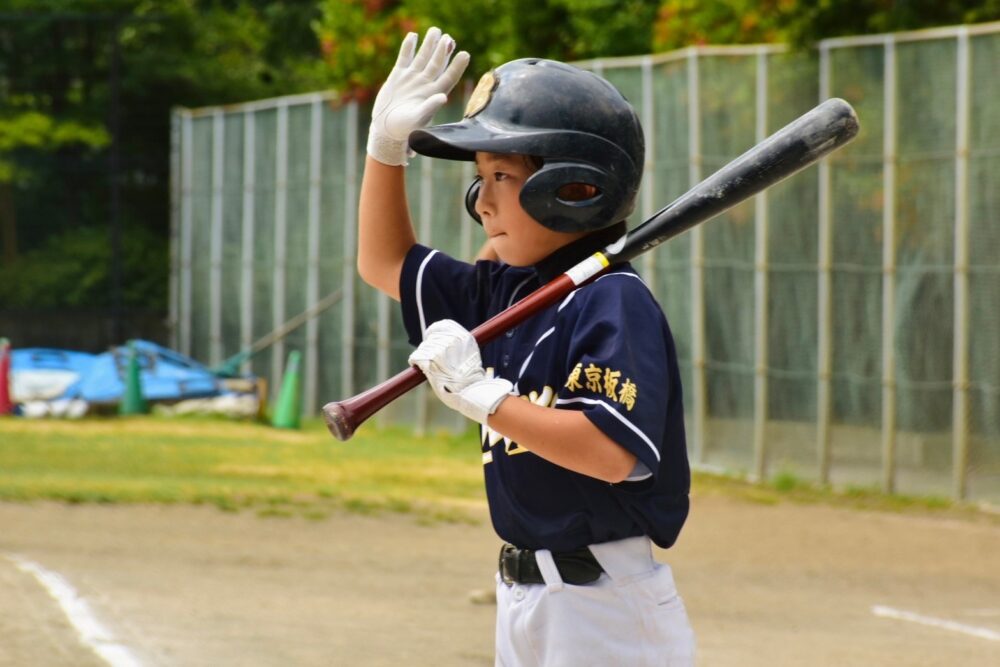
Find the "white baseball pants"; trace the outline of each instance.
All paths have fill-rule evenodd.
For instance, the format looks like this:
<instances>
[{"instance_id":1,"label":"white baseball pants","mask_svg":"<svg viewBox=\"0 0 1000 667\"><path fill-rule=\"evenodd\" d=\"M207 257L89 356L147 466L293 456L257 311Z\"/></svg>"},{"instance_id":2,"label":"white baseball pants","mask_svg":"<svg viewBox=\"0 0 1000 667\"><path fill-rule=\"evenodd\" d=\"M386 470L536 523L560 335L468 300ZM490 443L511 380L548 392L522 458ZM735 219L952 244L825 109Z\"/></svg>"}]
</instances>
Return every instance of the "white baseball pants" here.
<instances>
[{"instance_id":1,"label":"white baseball pants","mask_svg":"<svg viewBox=\"0 0 1000 667\"><path fill-rule=\"evenodd\" d=\"M496 666L501 667L608 667L622 665L633 667L687 667L694 664L695 641L682 599L677 593L670 567L653 560L650 540L646 536L593 545L589 548L605 571L596 582L580 586L565 584L561 579L550 552L541 549L535 553L546 584L505 584L497 577Z\"/></svg>"}]
</instances>

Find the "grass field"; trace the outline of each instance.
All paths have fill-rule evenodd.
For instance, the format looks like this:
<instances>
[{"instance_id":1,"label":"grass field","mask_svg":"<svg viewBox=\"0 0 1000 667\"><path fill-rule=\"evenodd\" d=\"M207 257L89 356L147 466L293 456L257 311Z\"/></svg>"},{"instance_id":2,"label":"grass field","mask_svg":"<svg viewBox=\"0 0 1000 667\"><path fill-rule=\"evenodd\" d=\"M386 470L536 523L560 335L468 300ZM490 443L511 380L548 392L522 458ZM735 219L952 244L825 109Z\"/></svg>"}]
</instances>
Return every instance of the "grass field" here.
<instances>
[{"instance_id":1,"label":"grass field","mask_svg":"<svg viewBox=\"0 0 1000 667\"><path fill-rule=\"evenodd\" d=\"M0 500L48 499L75 502L209 503L224 509L252 508L266 514L298 513L319 518L338 506L356 511L412 511L441 518L461 518L463 506L484 503L479 455L471 438L450 435L416 438L400 430L364 431L346 444L332 439L320 421L307 421L301 430L278 430L262 424L205 418L134 417L67 421L0 420Z\"/></svg>"},{"instance_id":2,"label":"grass field","mask_svg":"<svg viewBox=\"0 0 1000 667\"><path fill-rule=\"evenodd\" d=\"M301 430L278 430L262 424L201 417L174 418L152 416L83 419L79 421L0 419L0 501L54 500L75 503L167 503L212 504L226 510L248 509L267 516L298 515L320 519L335 509L363 512L393 511L410 512L432 520L464 520L470 516L469 509L485 507L480 455L473 435L442 433L420 438L403 429L376 430L367 426L346 444L332 439L320 420L307 420ZM723 494L765 504L787 501L834 504L893 511L928 511L966 514L977 510L940 499L888 496L861 487L834 491L808 484L790 475L780 473L768 485L753 485L734 478L698 473L693 481L693 494Z\"/></svg>"}]
</instances>

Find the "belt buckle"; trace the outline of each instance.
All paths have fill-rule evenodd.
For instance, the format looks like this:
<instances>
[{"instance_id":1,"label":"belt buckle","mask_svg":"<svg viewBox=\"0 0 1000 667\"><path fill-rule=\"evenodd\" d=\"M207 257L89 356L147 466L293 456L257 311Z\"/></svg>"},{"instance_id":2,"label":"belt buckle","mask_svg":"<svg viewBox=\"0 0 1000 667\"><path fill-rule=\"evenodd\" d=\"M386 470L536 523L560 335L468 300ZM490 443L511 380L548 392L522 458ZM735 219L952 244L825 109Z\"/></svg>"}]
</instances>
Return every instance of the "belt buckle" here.
<instances>
[{"instance_id":1,"label":"belt buckle","mask_svg":"<svg viewBox=\"0 0 1000 667\"><path fill-rule=\"evenodd\" d=\"M499 560L499 571L502 582L508 586L512 586L517 580L519 573L519 550L512 545L506 544L501 548Z\"/></svg>"}]
</instances>

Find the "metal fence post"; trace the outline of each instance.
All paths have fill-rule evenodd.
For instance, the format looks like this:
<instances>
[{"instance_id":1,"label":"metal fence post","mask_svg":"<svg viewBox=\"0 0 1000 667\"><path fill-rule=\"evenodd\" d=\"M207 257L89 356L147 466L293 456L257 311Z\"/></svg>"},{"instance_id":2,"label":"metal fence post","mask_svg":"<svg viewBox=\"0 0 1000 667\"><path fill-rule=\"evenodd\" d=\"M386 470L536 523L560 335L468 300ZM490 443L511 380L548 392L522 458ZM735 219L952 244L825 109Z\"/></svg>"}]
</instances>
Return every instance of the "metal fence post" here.
<instances>
[{"instance_id":1,"label":"metal fence post","mask_svg":"<svg viewBox=\"0 0 1000 667\"><path fill-rule=\"evenodd\" d=\"M358 148L357 144L358 122L358 102L352 101L346 107L347 113L345 151L345 184L343 245L344 249L342 275L344 294L342 315L341 342L341 394L346 397L352 396L354 391L355 324L356 316L356 228L358 192Z\"/></svg>"},{"instance_id":2,"label":"metal fence post","mask_svg":"<svg viewBox=\"0 0 1000 667\"><path fill-rule=\"evenodd\" d=\"M210 242L209 313L209 362L214 366L222 360L222 292L223 278L222 274L223 242L224 171L225 131L225 119L221 109L216 109L212 116L212 186Z\"/></svg>"},{"instance_id":3,"label":"metal fence post","mask_svg":"<svg viewBox=\"0 0 1000 667\"><path fill-rule=\"evenodd\" d=\"M274 259L273 274L272 329L278 329L285 321L286 287L287 234L288 138L288 102L281 102L277 108L276 147L275 154L276 165L274 215ZM279 387L284 366L285 344L283 339L278 339L273 346L271 365L271 377L272 389Z\"/></svg>"},{"instance_id":4,"label":"metal fence post","mask_svg":"<svg viewBox=\"0 0 1000 667\"><path fill-rule=\"evenodd\" d=\"M250 348L253 338L254 291L253 287L255 231L255 170L256 166L255 115L253 109L247 109L244 113L243 138L242 210L241 223L242 236L241 259L241 308L240 329L241 349L246 350ZM242 371L246 373L249 369L249 360L244 362Z\"/></svg>"},{"instance_id":5,"label":"metal fence post","mask_svg":"<svg viewBox=\"0 0 1000 667\"><path fill-rule=\"evenodd\" d=\"M968 402L969 384L969 233L968 196L969 120L970 106L970 61L968 28L963 28L957 36L956 81L956 144L955 177L954 262L954 312L952 454L953 495L956 500L964 500L967 492L969 406Z\"/></svg>"},{"instance_id":6,"label":"metal fence post","mask_svg":"<svg viewBox=\"0 0 1000 667\"><path fill-rule=\"evenodd\" d=\"M320 299L320 276L321 246L320 221L322 162L322 100L317 97L310 105L310 142L309 165L308 214L308 226L307 230L308 250L306 292L306 309L312 309ZM303 409L305 414L310 415L314 414L316 409L318 388L318 372L322 357L319 353L318 343L319 323L317 317L312 317L306 322L305 339L306 346L304 372Z\"/></svg>"},{"instance_id":7,"label":"metal fence post","mask_svg":"<svg viewBox=\"0 0 1000 667\"><path fill-rule=\"evenodd\" d=\"M755 197L755 355L754 412L753 445L753 469L756 479L765 480L767 469L766 425L768 416L768 301L769 279L769 240L768 197L766 189ZM755 140L758 144L767 137L767 94L768 82L767 51L763 46L756 56L756 117Z\"/></svg>"},{"instance_id":8,"label":"metal fence post","mask_svg":"<svg viewBox=\"0 0 1000 667\"><path fill-rule=\"evenodd\" d=\"M189 356L191 349L192 303L193 206L192 196L193 186L193 118L190 111L184 111L182 123L182 174L180 246L179 307L179 351Z\"/></svg>"},{"instance_id":9,"label":"metal fence post","mask_svg":"<svg viewBox=\"0 0 1000 667\"><path fill-rule=\"evenodd\" d=\"M640 66L641 70L642 97L641 106L641 118L645 139L645 146L643 171L644 175L641 193L641 214L643 220L649 219L656 211L655 187L656 137L655 110L653 96L653 73L652 58L647 56L642 58ZM643 276L646 283L654 289L657 284L656 271L656 252L646 252L642 260Z\"/></svg>"},{"instance_id":10,"label":"metal fence post","mask_svg":"<svg viewBox=\"0 0 1000 667\"><path fill-rule=\"evenodd\" d=\"M691 284L692 350L693 406L693 458L696 463L704 463L706 446L707 402L704 284L704 244L702 226L696 226L691 231ZM702 161L701 154L698 51L694 46L688 49L687 65L688 89L689 155L689 183L691 187L701 181Z\"/></svg>"},{"instance_id":11,"label":"metal fence post","mask_svg":"<svg viewBox=\"0 0 1000 667\"><path fill-rule=\"evenodd\" d=\"M883 185L882 322L882 490L889 494L895 490L896 446L896 368L894 335L895 331L896 241L895 217L896 161L896 47L893 35L888 35L884 43L883 106Z\"/></svg>"},{"instance_id":12,"label":"metal fence post","mask_svg":"<svg viewBox=\"0 0 1000 667\"><path fill-rule=\"evenodd\" d=\"M817 361L817 432L818 480L824 484L830 481L830 425L832 357L832 260L831 179L829 157L818 163L818 289L817 311L818 322ZM828 46L820 44L820 102L830 97L830 50Z\"/></svg>"}]
</instances>

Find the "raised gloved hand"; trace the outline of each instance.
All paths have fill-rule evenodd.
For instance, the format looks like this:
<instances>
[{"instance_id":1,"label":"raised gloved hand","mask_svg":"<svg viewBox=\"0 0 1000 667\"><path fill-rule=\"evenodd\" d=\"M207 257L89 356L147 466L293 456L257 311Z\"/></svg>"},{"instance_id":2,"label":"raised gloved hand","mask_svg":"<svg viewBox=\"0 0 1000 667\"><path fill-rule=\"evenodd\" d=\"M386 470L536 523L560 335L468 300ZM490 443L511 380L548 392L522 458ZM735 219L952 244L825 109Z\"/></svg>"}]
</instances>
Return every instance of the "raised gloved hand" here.
<instances>
[{"instance_id":1,"label":"raised gloved hand","mask_svg":"<svg viewBox=\"0 0 1000 667\"><path fill-rule=\"evenodd\" d=\"M408 33L402 43L396 63L375 99L367 146L368 155L387 165L406 165L409 151L407 141L410 133L427 125L435 113L447 100L447 95L460 79L469 61L469 53L462 51L448 62L455 45L454 39L447 35L442 36L440 29L432 27L427 32L419 49L414 56L418 39L416 33Z\"/></svg>"},{"instance_id":2,"label":"raised gloved hand","mask_svg":"<svg viewBox=\"0 0 1000 667\"><path fill-rule=\"evenodd\" d=\"M512 383L502 378L488 378L483 369L478 345L469 331L452 320L441 320L431 325L425 330L423 342L409 357L409 363L423 371L435 393L444 404L478 423L485 424L488 417L495 412L500 404L512 391Z\"/></svg>"}]
</instances>

